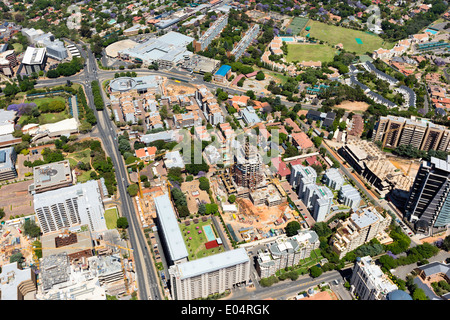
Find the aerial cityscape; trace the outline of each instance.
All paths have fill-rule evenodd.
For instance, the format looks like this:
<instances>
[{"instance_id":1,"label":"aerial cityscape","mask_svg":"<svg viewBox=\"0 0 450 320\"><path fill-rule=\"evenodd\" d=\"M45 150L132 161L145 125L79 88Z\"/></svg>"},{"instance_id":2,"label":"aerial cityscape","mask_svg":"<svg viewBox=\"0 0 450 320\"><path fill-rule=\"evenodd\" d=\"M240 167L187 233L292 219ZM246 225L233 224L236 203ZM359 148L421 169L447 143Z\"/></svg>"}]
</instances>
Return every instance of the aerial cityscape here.
<instances>
[{"instance_id":1,"label":"aerial cityscape","mask_svg":"<svg viewBox=\"0 0 450 320\"><path fill-rule=\"evenodd\" d=\"M104 300L211 301L229 304L226 309L197 309L191 304L176 312L181 315L270 314L270 301L353 300L450 300L450 6L447 0L201 0L197 1L129 0L1 0L0 5L0 300ZM246 310L228 307L239 301L248 301ZM268 303L252 307L252 300Z\"/></svg>"}]
</instances>

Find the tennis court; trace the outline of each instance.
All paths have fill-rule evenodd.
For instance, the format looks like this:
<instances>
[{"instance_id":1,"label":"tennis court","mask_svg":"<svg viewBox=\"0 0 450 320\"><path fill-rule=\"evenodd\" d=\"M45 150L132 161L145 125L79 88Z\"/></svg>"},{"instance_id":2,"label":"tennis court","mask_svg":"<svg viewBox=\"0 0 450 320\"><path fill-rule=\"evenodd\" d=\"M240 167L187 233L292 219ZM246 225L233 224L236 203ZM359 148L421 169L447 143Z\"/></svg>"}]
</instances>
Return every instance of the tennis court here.
<instances>
[{"instance_id":1,"label":"tennis court","mask_svg":"<svg viewBox=\"0 0 450 320\"><path fill-rule=\"evenodd\" d=\"M295 17L292 21L288 27L289 28L292 30L292 34L295 35L299 34L305 27L309 20L309 18L297 17Z\"/></svg>"}]
</instances>

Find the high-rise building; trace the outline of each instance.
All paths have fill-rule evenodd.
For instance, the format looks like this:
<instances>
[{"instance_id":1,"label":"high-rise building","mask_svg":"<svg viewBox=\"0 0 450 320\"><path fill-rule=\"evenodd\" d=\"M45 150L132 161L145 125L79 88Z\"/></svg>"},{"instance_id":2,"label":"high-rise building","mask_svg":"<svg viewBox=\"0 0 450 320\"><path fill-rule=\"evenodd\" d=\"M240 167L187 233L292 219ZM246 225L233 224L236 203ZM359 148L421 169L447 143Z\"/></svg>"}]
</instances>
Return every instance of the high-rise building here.
<instances>
[{"instance_id":1,"label":"high-rise building","mask_svg":"<svg viewBox=\"0 0 450 320\"><path fill-rule=\"evenodd\" d=\"M317 175L316 171L310 166L305 167L299 164L292 166L291 174L290 179L290 183L294 189L299 188L298 194L301 199L306 190L306 186L310 184L316 184Z\"/></svg>"},{"instance_id":2,"label":"high-rise building","mask_svg":"<svg viewBox=\"0 0 450 320\"><path fill-rule=\"evenodd\" d=\"M261 186L265 185L265 176L263 170L263 163L261 154L258 151L255 145L254 145L247 140L244 145L244 147L237 151L234 157L235 163L234 162L233 173L234 173L233 177L236 184L240 187L248 188L254 190Z\"/></svg>"},{"instance_id":3,"label":"high-rise building","mask_svg":"<svg viewBox=\"0 0 450 320\"><path fill-rule=\"evenodd\" d=\"M375 127L373 137L373 142L381 141L385 147L395 148L401 145L410 145L418 149L427 151L432 150L436 150L448 152L450 151L450 132L446 127L435 124L425 119L418 119L414 117L410 119L401 117L391 116L389 115L385 117L381 117Z\"/></svg>"},{"instance_id":4,"label":"high-rise building","mask_svg":"<svg viewBox=\"0 0 450 320\"><path fill-rule=\"evenodd\" d=\"M205 298L211 294L222 293L240 284L246 285L250 279L250 268L251 268L249 256L244 248L234 249L203 258L187 262L174 265L169 268L172 298L176 300L190 300L200 298Z\"/></svg>"},{"instance_id":5,"label":"high-rise building","mask_svg":"<svg viewBox=\"0 0 450 320\"><path fill-rule=\"evenodd\" d=\"M359 207L361 200L361 196L358 190L352 186L348 184L343 186L342 187L339 192L339 201L345 205L350 207L355 210Z\"/></svg>"},{"instance_id":6,"label":"high-rise building","mask_svg":"<svg viewBox=\"0 0 450 320\"><path fill-rule=\"evenodd\" d=\"M430 161L423 160L417 174L411 189L409 197L405 209L405 214L409 221L414 223L417 230L423 232L427 232L434 228L441 228L450 224L450 155L445 161L431 156Z\"/></svg>"},{"instance_id":7,"label":"high-rise building","mask_svg":"<svg viewBox=\"0 0 450 320\"><path fill-rule=\"evenodd\" d=\"M79 225L88 225L91 232L107 230L104 214L104 208L102 199L102 195L98 181L91 180L84 183L36 194L34 196L34 206L42 232L45 233L62 230L63 228L67 228Z\"/></svg>"},{"instance_id":8,"label":"high-rise building","mask_svg":"<svg viewBox=\"0 0 450 320\"><path fill-rule=\"evenodd\" d=\"M17 172L15 166L15 164L17 157L14 147L10 147L6 148L0 149L0 181L13 179L17 177Z\"/></svg>"},{"instance_id":9,"label":"high-rise building","mask_svg":"<svg viewBox=\"0 0 450 320\"><path fill-rule=\"evenodd\" d=\"M377 266L370 256L362 257L363 258L358 257L352 272L352 276L350 280L351 292L359 298L359 300L386 300L389 293L399 289L385 274L384 274L379 266Z\"/></svg>"},{"instance_id":10,"label":"high-rise building","mask_svg":"<svg viewBox=\"0 0 450 320\"><path fill-rule=\"evenodd\" d=\"M336 232L332 237L331 243L333 251L337 253L340 260L349 252L353 251L353 250L374 238L379 234L382 234L389 225L392 219L389 215L383 216L373 207L361 208L354 211L346 221L339 221Z\"/></svg>"},{"instance_id":11,"label":"high-rise building","mask_svg":"<svg viewBox=\"0 0 450 320\"><path fill-rule=\"evenodd\" d=\"M344 183L345 182L343 177L337 168L331 168L326 170L324 175L323 178L324 183L329 187L335 190L340 190Z\"/></svg>"},{"instance_id":12,"label":"high-rise building","mask_svg":"<svg viewBox=\"0 0 450 320\"><path fill-rule=\"evenodd\" d=\"M72 175L69 160L64 160L54 163L45 164L43 165L34 167L33 170L34 183L29 185L28 189L31 194L39 193L64 187L71 186L73 183Z\"/></svg>"},{"instance_id":13,"label":"high-rise building","mask_svg":"<svg viewBox=\"0 0 450 320\"><path fill-rule=\"evenodd\" d=\"M241 39L239 42L233 49L230 53L232 55L237 59L238 59L243 55L245 51L252 42L253 40L257 38L258 35L260 30L260 26L257 24L253 24L250 28Z\"/></svg>"},{"instance_id":14,"label":"high-rise building","mask_svg":"<svg viewBox=\"0 0 450 320\"><path fill-rule=\"evenodd\" d=\"M208 48L209 45L215 37L217 37L227 25L228 23L228 15L222 15L215 21L213 23L202 35L199 39L200 40L193 40L194 52L203 51Z\"/></svg>"},{"instance_id":15,"label":"high-rise building","mask_svg":"<svg viewBox=\"0 0 450 320\"><path fill-rule=\"evenodd\" d=\"M306 190L303 196L302 200L306 207L311 210L312 215L316 222L324 221L329 212L330 212L333 201L333 194L329 188L325 186L318 186L315 184L310 184L306 186Z\"/></svg>"}]
</instances>

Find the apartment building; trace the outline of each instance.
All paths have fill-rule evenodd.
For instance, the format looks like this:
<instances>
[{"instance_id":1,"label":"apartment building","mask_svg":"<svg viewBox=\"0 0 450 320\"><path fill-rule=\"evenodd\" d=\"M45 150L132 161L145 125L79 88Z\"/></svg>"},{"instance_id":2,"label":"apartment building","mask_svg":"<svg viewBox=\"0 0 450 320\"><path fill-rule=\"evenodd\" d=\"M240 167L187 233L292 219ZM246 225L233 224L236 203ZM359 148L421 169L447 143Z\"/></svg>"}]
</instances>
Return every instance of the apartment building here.
<instances>
[{"instance_id":1,"label":"apartment building","mask_svg":"<svg viewBox=\"0 0 450 320\"><path fill-rule=\"evenodd\" d=\"M349 185L345 185L340 189L339 196L339 201L346 206L347 206L355 210L358 208L361 202L361 196L358 190L352 186L348 184Z\"/></svg>"},{"instance_id":2,"label":"apartment building","mask_svg":"<svg viewBox=\"0 0 450 320\"><path fill-rule=\"evenodd\" d=\"M344 184L345 181L342 175L337 168L330 168L325 171L325 173L323 177L323 181L326 185L332 189L336 190L340 190Z\"/></svg>"},{"instance_id":3,"label":"apartment building","mask_svg":"<svg viewBox=\"0 0 450 320\"><path fill-rule=\"evenodd\" d=\"M200 108L208 121L211 125L215 126L224 122L225 118L221 108L218 103L214 95L208 90L206 86L200 85L195 93L195 98Z\"/></svg>"},{"instance_id":4,"label":"apartment building","mask_svg":"<svg viewBox=\"0 0 450 320\"><path fill-rule=\"evenodd\" d=\"M238 59L243 55L245 51L252 42L255 38L256 39L260 31L260 26L257 24L253 24L250 28L241 39L237 45L236 45L230 53L232 55L237 59Z\"/></svg>"},{"instance_id":5,"label":"apartment building","mask_svg":"<svg viewBox=\"0 0 450 320\"><path fill-rule=\"evenodd\" d=\"M420 150L436 150L448 152L450 151L449 139L450 131L444 126L437 125L426 119L418 119L414 117L410 119L401 117L391 116L389 115L385 117L382 116L375 126L372 141L381 141L385 147L395 148L401 145L410 145L415 147Z\"/></svg>"},{"instance_id":6,"label":"apartment building","mask_svg":"<svg viewBox=\"0 0 450 320\"><path fill-rule=\"evenodd\" d=\"M99 181L91 180L84 183L35 194L33 200L35 209L41 229L44 234L49 232L62 230L64 228L82 225L88 225L91 232L95 232L107 230L104 214L104 209Z\"/></svg>"},{"instance_id":7,"label":"apartment building","mask_svg":"<svg viewBox=\"0 0 450 320\"><path fill-rule=\"evenodd\" d=\"M351 292L359 298L359 300L388 300L388 293L398 290L398 287L384 274L379 266L378 267L369 255L365 257L358 257L352 272L352 276L350 280Z\"/></svg>"},{"instance_id":8,"label":"apartment building","mask_svg":"<svg viewBox=\"0 0 450 320\"><path fill-rule=\"evenodd\" d=\"M450 224L450 155L445 161L431 156L430 161L423 160L417 174L411 189L409 197L405 207L405 215L409 221L415 224L417 231L422 232L432 232L433 228L441 229Z\"/></svg>"},{"instance_id":9,"label":"apartment building","mask_svg":"<svg viewBox=\"0 0 450 320\"><path fill-rule=\"evenodd\" d=\"M379 234L382 234L389 225L392 219L389 215L383 216L373 207L369 207L365 208L360 208L354 211L346 221L339 221L336 232L332 237L331 241L333 250L339 257L340 260L349 252L353 251L353 250L374 238Z\"/></svg>"},{"instance_id":10,"label":"apartment building","mask_svg":"<svg viewBox=\"0 0 450 320\"><path fill-rule=\"evenodd\" d=\"M188 128L194 126L201 126L202 124L202 119L198 111L194 110L193 110L186 113L174 114L173 117L174 127L178 129L183 128Z\"/></svg>"},{"instance_id":11,"label":"apartment building","mask_svg":"<svg viewBox=\"0 0 450 320\"><path fill-rule=\"evenodd\" d=\"M290 179L290 183L295 190L299 186L298 194L301 199L306 190L306 186L310 184L315 184L317 177L317 173L312 167L308 166L307 167L297 164L292 166L291 174Z\"/></svg>"},{"instance_id":12,"label":"apartment building","mask_svg":"<svg viewBox=\"0 0 450 320\"><path fill-rule=\"evenodd\" d=\"M200 298L205 298L212 294L218 293L222 293L233 288L237 285L247 285L250 279L251 262L244 247L233 250L227 251L203 258L187 262L174 265L169 268L169 272L171 285L171 294L173 299L178 300L190 300Z\"/></svg>"},{"instance_id":13,"label":"apartment building","mask_svg":"<svg viewBox=\"0 0 450 320\"><path fill-rule=\"evenodd\" d=\"M202 35L199 39L200 40L194 40L193 43L194 48L194 52L203 51L207 49L212 40L218 36L227 25L228 23L228 15L222 15L215 21L213 23Z\"/></svg>"},{"instance_id":14,"label":"apartment building","mask_svg":"<svg viewBox=\"0 0 450 320\"><path fill-rule=\"evenodd\" d=\"M326 217L330 211L333 203L333 194L329 188L325 186L318 186L314 183L306 186L305 194L303 194L302 201L311 212L313 217L316 222L324 221Z\"/></svg>"},{"instance_id":15,"label":"apartment building","mask_svg":"<svg viewBox=\"0 0 450 320\"><path fill-rule=\"evenodd\" d=\"M317 233L311 230L299 230L297 235L287 238L283 238L279 239L267 246L267 249L258 251L258 254L256 266L256 270L261 278L266 278L272 276L279 270L299 264L300 260L310 257L311 252L320 247L320 242Z\"/></svg>"}]
</instances>

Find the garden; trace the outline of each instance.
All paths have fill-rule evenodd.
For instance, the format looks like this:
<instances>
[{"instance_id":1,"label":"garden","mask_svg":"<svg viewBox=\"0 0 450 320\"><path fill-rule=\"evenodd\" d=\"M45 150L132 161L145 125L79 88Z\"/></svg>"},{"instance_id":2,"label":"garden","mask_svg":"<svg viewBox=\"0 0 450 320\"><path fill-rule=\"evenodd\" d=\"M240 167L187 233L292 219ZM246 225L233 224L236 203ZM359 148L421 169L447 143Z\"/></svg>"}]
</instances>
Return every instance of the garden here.
<instances>
[{"instance_id":1,"label":"garden","mask_svg":"<svg viewBox=\"0 0 450 320\"><path fill-rule=\"evenodd\" d=\"M210 241L205 233L206 229L210 227L216 238L216 232L210 220L208 219L204 221L200 219L195 219L194 223L188 222L189 225L184 224L180 225L180 227L189 255L189 260L193 260L201 258L212 255L217 253L224 252L224 249L222 245L210 245L215 243ZM199 223L195 223L196 220Z\"/></svg>"}]
</instances>

